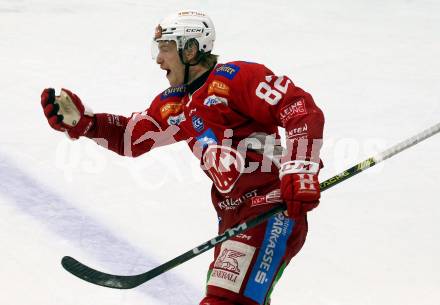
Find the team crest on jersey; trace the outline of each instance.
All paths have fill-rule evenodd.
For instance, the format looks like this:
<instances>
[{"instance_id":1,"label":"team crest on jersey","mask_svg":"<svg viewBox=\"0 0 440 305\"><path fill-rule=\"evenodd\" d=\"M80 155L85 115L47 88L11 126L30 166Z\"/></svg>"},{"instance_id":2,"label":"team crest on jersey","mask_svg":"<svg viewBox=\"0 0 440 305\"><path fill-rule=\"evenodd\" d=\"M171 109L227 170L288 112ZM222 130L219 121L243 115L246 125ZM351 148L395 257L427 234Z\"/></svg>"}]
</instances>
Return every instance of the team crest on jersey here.
<instances>
[{"instance_id":1,"label":"team crest on jersey","mask_svg":"<svg viewBox=\"0 0 440 305\"><path fill-rule=\"evenodd\" d=\"M162 100L166 99L170 97L182 97L185 95L186 89L185 85L181 85L183 86L171 87L169 88L164 91L161 95L160 99Z\"/></svg>"},{"instance_id":2,"label":"team crest on jersey","mask_svg":"<svg viewBox=\"0 0 440 305\"><path fill-rule=\"evenodd\" d=\"M228 105L228 101L226 98L215 96L217 95L210 95L205 99L203 104L207 106L211 106L219 104L223 104L227 106Z\"/></svg>"},{"instance_id":3,"label":"team crest on jersey","mask_svg":"<svg viewBox=\"0 0 440 305\"><path fill-rule=\"evenodd\" d=\"M217 75L219 75L227 78L230 80L232 80L239 71L240 69L240 67L236 65L232 64L225 64L223 65L222 65L217 68L216 69L214 74Z\"/></svg>"},{"instance_id":4,"label":"team crest on jersey","mask_svg":"<svg viewBox=\"0 0 440 305\"><path fill-rule=\"evenodd\" d=\"M192 118L192 124L195 131L200 132L204 129L204 123L201 117L194 115Z\"/></svg>"},{"instance_id":5,"label":"team crest on jersey","mask_svg":"<svg viewBox=\"0 0 440 305\"><path fill-rule=\"evenodd\" d=\"M203 155L203 169L207 171L211 177L212 181L220 193L227 193L232 190L245 168L245 160L242 154L238 151L228 146L214 145L209 145Z\"/></svg>"},{"instance_id":6,"label":"team crest on jersey","mask_svg":"<svg viewBox=\"0 0 440 305\"><path fill-rule=\"evenodd\" d=\"M167 103L160 108L160 113L162 118L164 119L170 116L171 115L176 115L181 112L182 112L183 108L183 105L180 103L177 102L173 103Z\"/></svg>"},{"instance_id":7,"label":"team crest on jersey","mask_svg":"<svg viewBox=\"0 0 440 305\"><path fill-rule=\"evenodd\" d=\"M214 81L210 83L208 89L208 93L209 95L213 94L217 94L225 96L229 96L229 92L230 90L229 86L222 82L217 80L214 80Z\"/></svg>"}]
</instances>

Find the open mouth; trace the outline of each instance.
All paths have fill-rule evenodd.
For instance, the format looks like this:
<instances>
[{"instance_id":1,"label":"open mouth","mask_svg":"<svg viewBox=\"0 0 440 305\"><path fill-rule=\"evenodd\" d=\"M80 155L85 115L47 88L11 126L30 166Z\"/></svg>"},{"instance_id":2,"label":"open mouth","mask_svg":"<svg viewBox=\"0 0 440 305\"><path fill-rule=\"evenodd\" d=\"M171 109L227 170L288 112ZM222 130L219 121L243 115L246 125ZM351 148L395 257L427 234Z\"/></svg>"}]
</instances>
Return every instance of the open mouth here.
<instances>
[{"instance_id":1,"label":"open mouth","mask_svg":"<svg viewBox=\"0 0 440 305\"><path fill-rule=\"evenodd\" d=\"M166 70L166 75L168 76L171 72L171 70L167 69Z\"/></svg>"}]
</instances>

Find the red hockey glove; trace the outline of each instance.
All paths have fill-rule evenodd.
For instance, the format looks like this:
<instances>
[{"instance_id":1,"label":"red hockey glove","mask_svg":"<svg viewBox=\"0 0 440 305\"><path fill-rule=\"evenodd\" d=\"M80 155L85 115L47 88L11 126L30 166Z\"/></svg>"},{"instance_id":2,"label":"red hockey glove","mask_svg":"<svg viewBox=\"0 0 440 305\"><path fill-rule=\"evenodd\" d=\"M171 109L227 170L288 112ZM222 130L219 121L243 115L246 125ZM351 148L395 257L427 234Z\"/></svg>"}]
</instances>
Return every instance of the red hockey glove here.
<instances>
[{"instance_id":1,"label":"red hockey glove","mask_svg":"<svg viewBox=\"0 0 440 305\"><path fill-rule=\"evenodd\" d=\"M320 185L318 179L319 164L312 162L299 160L283 163L280 170L281 188L280 186L282 200L287 204L287 211L290 218L295 218L313 209L318 206L320 197Z\"/></svg>"},{"instance_id":2,"label":"red hockey glove","mask_svg":"<svg viewBox=\"0 0 440 305\"><path fill-rule=\"evenodd\" d=\"M86 110L79 97L66 89L62 89L59 96L55 96L55 90L52 88L48 88L43 91L41 95L41 104L49 124L53 129L66 132L70 138L77 139L81 136L85 135L92 126L93 124L93 113Z\"/></svg>"}]
</instances>

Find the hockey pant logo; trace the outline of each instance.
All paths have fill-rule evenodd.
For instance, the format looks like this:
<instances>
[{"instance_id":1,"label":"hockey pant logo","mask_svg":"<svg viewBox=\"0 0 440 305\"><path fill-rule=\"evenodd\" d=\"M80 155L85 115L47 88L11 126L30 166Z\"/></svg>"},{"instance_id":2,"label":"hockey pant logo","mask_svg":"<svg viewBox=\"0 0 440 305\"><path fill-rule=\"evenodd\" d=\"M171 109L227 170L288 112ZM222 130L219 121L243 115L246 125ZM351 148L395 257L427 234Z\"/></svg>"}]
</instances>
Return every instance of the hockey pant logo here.
<instances>
[{"instance_id":1,"label":"hockey pant logo","mask_svg":"<svg viewBox=\"0 0 440 305\"><path fill-rule=\"evenodd\" d=\"M215 286L239 293L241 287L252 260L256 248L240 242L232 240L228 240L223 243L220 250L220 255L216 260L208 281L207 285Z\"/></svg>"}]
</instances>

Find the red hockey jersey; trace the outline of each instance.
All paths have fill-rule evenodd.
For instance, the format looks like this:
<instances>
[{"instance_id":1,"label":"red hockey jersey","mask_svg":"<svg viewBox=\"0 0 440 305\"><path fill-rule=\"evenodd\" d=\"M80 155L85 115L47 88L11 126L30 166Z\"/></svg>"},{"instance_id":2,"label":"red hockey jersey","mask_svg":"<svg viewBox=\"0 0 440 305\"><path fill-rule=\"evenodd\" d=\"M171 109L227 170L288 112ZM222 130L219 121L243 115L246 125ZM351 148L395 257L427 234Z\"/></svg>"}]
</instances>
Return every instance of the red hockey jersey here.
<instances>
[{"instance_id":1,"label":"red hockey jersey","mask_svg":"<svg viewBox=\"0 0 440 305\"><path fill-rule=\"evenodd\" d=\"M319 163L319 152L322 142L324 119L322 111L316 106L310 94L295 86L288 77L275 75L263 65L247 62L237 61L219 65L187 86L170 87L156 97L148 109L143 112L133 114L130 118L104 113L96 114L94 127L87 136L95 139L98 143L119 154L134 157L144 154L153 148L185 140L196 157L200 159L201 167L213 182L212 193L212 200L220 220L220 232L249 218L265 211L280 203L279 196L279 171L280 163L292 160L306 160ZM281 147L278 126L285 127L287 150Z\"/></svg>"}]
</instances>

